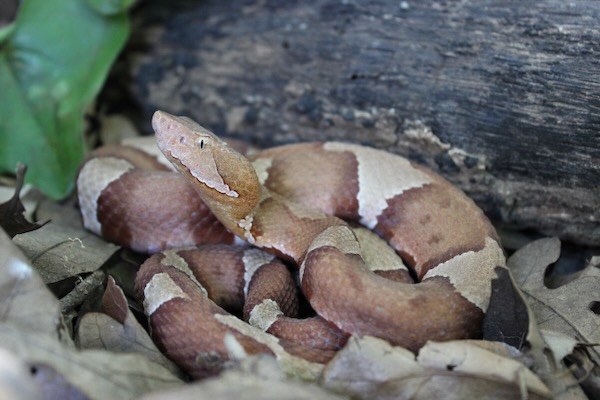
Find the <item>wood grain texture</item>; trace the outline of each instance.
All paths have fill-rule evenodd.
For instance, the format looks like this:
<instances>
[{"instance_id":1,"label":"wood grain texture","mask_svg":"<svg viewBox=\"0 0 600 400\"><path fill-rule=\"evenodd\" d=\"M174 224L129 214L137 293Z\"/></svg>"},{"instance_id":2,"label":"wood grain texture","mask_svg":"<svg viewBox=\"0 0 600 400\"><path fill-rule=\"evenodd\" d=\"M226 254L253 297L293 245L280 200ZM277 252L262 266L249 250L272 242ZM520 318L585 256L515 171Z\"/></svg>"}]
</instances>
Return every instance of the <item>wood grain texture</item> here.
<instances>
[{"instance_id":1,"label":"wood grain texture","mask_svg":"<svg viewBox=\"0 0 600 400\"><path fill-rule=\"evenodd\" d=\"M596 30L600 7L595 1L564 2L556 0L540 2L448 1L411 2L314 0L297 4L277 1L221 2L212 0L198 3L146 1L136 16L142 27L135 35L128 56L133 77L130 87L148 122L155 108L188 115L219 134L237 135L266 146L297 141L337 139L365 143L403 155L436 169L461 187L500 225L533 229L584 244L600 245L600 104L598 97L600 86L600 31Z\"/></svg>"}]
</instances>

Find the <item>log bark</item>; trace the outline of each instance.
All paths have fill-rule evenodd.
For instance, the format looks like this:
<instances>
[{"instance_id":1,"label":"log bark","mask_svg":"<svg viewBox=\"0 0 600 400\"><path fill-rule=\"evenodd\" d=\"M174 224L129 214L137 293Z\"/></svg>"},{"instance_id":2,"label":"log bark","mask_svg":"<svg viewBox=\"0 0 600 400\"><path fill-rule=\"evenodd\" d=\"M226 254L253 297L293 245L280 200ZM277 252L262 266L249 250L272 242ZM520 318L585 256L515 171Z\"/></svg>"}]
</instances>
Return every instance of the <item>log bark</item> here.
<instances>
[{"instance_id":1,"label":"log bark","mask_svg":"<svg viewBox=\"0 0 600 400\"><path fill-rule=\"evenodd\" d=\"M600 5L594 1L385 1L210 1L194 2L146 1L136 14L138 26L127 56L133 78L130 87L148 122L155 108L189 116L219 134L242 137L264 146L307 140L340 140L358 142L395 152L439 171L467 192L499 226L532 230L589 245L600 246L600 29Z\"/></svg>"}]
</instances>

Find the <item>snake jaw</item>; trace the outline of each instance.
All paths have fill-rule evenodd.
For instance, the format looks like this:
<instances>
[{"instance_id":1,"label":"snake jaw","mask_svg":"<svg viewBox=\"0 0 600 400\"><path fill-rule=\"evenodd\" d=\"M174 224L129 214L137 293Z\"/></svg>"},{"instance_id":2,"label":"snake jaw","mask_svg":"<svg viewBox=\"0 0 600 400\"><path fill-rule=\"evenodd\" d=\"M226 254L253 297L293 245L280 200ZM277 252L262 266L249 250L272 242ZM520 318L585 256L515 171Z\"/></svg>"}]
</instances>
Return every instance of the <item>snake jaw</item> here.
<instances>
[{"instance_id":1,"label":"snake jaw","mask_svg":"<svg viewBox=\"0 0 600 400\"><path fill-rule=\"evenodd\" d=\"M214 190L226 196L235 198L239 197L239 193L231 189L229 185L224 181L222 176L219 173L213 160L208 160L207 162L200 165L192 165L190 166L178 158L177 154L170 153L176 163L176 168L182 172L187 176L193 177L199 184L203 185L209 189Z\"/></svg>"}]
</instances>

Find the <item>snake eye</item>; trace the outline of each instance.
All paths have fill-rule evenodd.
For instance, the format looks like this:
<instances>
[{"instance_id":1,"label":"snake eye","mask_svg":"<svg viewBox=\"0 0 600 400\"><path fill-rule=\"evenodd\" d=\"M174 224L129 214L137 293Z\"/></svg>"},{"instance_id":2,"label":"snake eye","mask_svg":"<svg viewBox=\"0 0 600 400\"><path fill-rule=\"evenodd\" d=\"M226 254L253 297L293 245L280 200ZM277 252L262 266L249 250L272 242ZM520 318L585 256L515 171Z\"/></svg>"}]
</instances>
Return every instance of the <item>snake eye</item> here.
<instances>
[{"instance_id":1,"label":"snake eye","mask_svg":"<svg viewBox=\"0 0 600 400\"><path fill-rule=\"evenodd\" d=\"M204 140L201 140L200 143L200 148L203 149L204 145Z\"/></svg>"}]
</instances>

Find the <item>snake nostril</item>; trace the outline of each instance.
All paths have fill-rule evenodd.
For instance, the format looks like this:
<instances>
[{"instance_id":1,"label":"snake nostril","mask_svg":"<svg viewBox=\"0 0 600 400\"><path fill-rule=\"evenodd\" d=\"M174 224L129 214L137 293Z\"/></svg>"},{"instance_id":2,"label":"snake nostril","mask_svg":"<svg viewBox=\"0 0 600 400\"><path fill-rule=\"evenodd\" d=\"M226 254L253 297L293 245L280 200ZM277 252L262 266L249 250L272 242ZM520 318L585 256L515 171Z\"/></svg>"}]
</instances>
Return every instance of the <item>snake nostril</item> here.
<instances>
[{"instance_id":1,"label":"snake nostril","mask_svg":"<svg viewBox=\"0 0 600 400\"><path fill-rule=\"evenodd\" d=\"M183 136L180 136L179 141L179 143L184 144L185 144L186 140L187 139Z\"/></svg>"}]
</instances>

